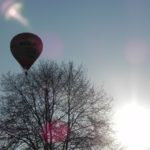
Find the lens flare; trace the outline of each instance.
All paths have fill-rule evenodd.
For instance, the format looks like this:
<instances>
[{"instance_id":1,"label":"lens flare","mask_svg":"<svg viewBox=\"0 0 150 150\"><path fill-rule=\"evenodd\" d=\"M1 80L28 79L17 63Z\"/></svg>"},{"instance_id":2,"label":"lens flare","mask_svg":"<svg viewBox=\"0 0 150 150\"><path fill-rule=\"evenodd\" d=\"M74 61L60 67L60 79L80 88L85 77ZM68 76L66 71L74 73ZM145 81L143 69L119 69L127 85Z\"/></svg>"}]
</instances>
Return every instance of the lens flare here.
<instances>
[{"instance_id":1,"label":"lens flare","mask_svg":"<svg viewBox=\"0 0 150 150\"><path fill-rule=\"evenodd\" d=\"M60 35L59 35L56 33L50 33L46 32L48 33L44 33L42 37L44 46L44 51L42 55L44 57L52 59L59 59L63 58L64 50L64 43L61 38Z\"/></svg>"},{"instance_id":2,"label":"lens flare","mask_svg":"<svg viewBox=\"0 0 150 150\"><path fill-rule=\"evenodd\" d=\"M48 143L52 142L53 143L61 142L65 140L67 136L69 129L67 123L59 121L51 121L53 122L48 122L45 124L44 124L40 134L41 134L42 137L45 142Z\"/></svg>"},{"instance_id":3,"label":"lens flare","mask_svg":"<svg viewBox=\"0 0 150 150\"><path fill-rule=\"evenodd\" d=\"M146 61L149 51L149 50L145 41L141 39L131 39L133 40L129 40L125 48L125 55L129 63L133 64L135 65L144 63Z\"/></svg>"},{"instance_id":4,"label":"lens flare","mask_svg":"<svg viewBox=\"0 0 150 150\"><path fill-rule=\"evenodd\" d=\"M1 12L7 21L8 20L13 19L17 21L23 25L27 27L28 25L29 27L29 23L27 19L21 14L21 9L22 11L23 6L21 2L17 2L14 0L8 0L4 1L1 5Z\"/></svg>"}]
</instances>

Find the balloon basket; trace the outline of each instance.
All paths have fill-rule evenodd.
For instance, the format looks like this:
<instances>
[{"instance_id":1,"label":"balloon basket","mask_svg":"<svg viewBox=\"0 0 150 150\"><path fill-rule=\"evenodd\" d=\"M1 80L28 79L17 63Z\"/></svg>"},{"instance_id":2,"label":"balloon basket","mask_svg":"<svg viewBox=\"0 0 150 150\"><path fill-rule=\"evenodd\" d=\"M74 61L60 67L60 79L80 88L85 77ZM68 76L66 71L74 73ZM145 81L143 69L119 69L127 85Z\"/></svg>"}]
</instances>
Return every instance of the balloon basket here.
<instances>
[{"instance_id":1,"label":"balloon basket","mask_svg":"<svg viewBox=\"0 0 150 150\"><path fill-rule=\"evenodd\" d=\"M28 70L25 69L23 70L26 77L28 76Z\"/></svg>"}]
</instances>

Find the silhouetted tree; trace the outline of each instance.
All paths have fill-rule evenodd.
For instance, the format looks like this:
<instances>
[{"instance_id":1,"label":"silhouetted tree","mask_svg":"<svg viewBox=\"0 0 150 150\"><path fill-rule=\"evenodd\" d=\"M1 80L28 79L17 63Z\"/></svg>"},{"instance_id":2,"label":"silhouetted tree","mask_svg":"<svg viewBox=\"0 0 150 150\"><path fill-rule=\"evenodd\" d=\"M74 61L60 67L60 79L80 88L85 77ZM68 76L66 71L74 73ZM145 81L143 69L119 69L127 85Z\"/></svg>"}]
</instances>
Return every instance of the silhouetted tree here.
<instances>
[{"instance_id":1,"label":"silhouetted tree","mask_svg":"<svg viewBox=\"0 0 150 150\"><path fill-rule=\"evenodd\" d=\"M64 63L60 64L48 61L42 61L37 68L31 69L28 75L7 73L1 77L1 92L0 123L0 149L3 150L70 150L100 150L111 145L113 142L110 119L112 98L110 98L102 87L98 91L88 79L82 66L77 67L71 62L67 64ZM43 137L42 132L45 124L46 128L48 123L53 123L56 122L63 122L67 127L65 138L61 141L54 141L53 130L52 128L48 133L50 138L46 141Z\"/></svg>"}]
</instances>

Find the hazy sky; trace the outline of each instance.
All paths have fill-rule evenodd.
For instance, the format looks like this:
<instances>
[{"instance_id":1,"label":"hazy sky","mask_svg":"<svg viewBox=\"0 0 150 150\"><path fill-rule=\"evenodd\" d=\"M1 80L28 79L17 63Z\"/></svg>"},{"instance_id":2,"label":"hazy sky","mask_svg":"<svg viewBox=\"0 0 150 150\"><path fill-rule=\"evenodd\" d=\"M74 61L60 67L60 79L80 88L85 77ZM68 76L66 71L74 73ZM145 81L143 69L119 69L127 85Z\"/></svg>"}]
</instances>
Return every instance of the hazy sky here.
<instances>
[{"instance_id":1,"label":"hazy sky","mask_svg":"<svg viewBox=\"0 0 150 150\"><path fill-rule=\"evenodd\" d=\"M42 38L44 45L43 53L39 59L46 58L59 61L63 60L66 61L72 60L76 64L84 64L88 71L88 75L95 84L99 86L103 83L106 89L114 98L117 107L126 103L130 102L133 98L137 98L138 102L145 107L150 107L150 54L149 56L150 48L150 0L43 0L0 0L0 65L0 73L5 73L9 71L16 72L21 72L20 66L17 63L11 54L9 46L11 38L15 35L21 32L32 32L39 35Z\"/></svg>"}]
</instances>

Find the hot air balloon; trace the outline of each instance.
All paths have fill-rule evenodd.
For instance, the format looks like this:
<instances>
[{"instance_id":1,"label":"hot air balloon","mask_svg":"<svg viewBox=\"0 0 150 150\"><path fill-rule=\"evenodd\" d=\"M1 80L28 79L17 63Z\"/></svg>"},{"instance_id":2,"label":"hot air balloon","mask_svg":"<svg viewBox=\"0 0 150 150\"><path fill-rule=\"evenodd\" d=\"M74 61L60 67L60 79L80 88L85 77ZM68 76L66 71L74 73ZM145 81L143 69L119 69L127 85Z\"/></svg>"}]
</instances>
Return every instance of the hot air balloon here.
<instances>
[{"instance_id":1,"label":"hot air balloon","mask_svg":"<svg viewBox=\"0 0 150 150\"><path fill-rule=\"evenodd\" d=\"M13 37L10 43L10 48L12 53L15 58L25 71L26 75L27 73L27 72L30 68L32 65L40 55L42 51L43 47L43 44L41 39L36 35L32 33L20 33Z\"/></svg>"}]
</instances>

